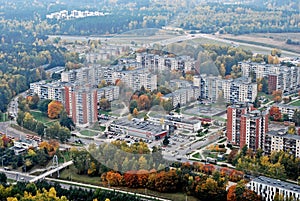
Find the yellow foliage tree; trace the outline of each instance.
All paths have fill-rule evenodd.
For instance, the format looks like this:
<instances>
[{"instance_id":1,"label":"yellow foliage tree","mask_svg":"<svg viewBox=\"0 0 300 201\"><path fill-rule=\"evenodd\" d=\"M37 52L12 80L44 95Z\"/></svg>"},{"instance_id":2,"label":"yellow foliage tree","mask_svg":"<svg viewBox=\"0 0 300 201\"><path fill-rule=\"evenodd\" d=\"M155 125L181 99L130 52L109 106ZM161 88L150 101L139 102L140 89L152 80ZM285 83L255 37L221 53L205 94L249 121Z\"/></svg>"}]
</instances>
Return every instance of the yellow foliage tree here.
<instances>
[{"instance_id":1,"label":"yellow foliage tree","mask_svg":"<svg viewBox=\"0 0 300 201\"><path fill-rule=\"evenodd\" d=\"M51 101L48 106L48 117L52 119L59 118L59 115L63 109L63 107L62 103L61 103L58 101Z\"/></svg>"},{"instance_id":2,"label":"yellow foliage tree","mask_svg":"<svg viewBox=\"0 0 300 201\"><path fill-rule=\"evenodd\" d=\"M137 109L138 108L134 108L133 112L133 116L136 117L137 117L137 116L139 113Z\"/></svg>"}]
</instances>

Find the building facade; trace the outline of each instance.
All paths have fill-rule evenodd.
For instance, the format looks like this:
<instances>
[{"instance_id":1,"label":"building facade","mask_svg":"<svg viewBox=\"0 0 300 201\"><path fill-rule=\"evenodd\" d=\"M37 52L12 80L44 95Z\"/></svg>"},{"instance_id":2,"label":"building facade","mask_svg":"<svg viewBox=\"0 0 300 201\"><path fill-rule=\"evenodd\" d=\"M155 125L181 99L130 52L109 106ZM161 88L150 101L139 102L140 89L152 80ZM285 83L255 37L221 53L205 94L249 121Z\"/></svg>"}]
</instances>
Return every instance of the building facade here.
<instances>
[{"instance_id":1,"label":"building facade","mask_svg":"<svg viewBox=\"0 0 300 201\"><path fill-rule=\"evenodd\" d=\"M262 112L257 110L251 105L242 103L240 104L232 105L227 108L227 133L226 133L228 141L235 145L239 146L241 148L246 145L250 148L255 151L259 148L263 148L264 146L265 134L268 130L268 115L266 111Z\"/></svg>"},{"instance_id":2,"label":"building facade","mask_svg":"<svg viewBox=\"0 0 300 201\"><path fill-rule=\"evenodd\" d=\"M270 131L266 133L265 141L264 146L264 153L269 155L274 151L283 151L295 156L296 157L300 157L300 136L298 135L288 134L286 130L285 129L281 129L281 130L274 131Z\"/></svg>"},{"instance_id":3,"label":"building facade","mask_svg":"<svg viewBox=\"0 0 300 201\"><path fill-rule=\"evenodd\" d=\"M242 71L242 75L251 79L254 80L265 78L269 79L268 80L269 88L269 93L271 93L273 89L285 91L293 90L298 88L300 84L300 68L296 66L283 66L279 64L268 64L264 63L246 62L240 62L239 65Z\"/></svg>"},{"instance_id":4,"label":"building facade","mask_svg":"<svg viewBox=\"0 0 300 201\"><path fill-rule=\"evenodd\" d=\"M262 176L260 176L250 181L247 185L247 187L251 190L255 192L262 197L262 200L267 201L273 201L276 195L282 195L286 201L287 200L291 199L292 200L299 200L300 198L300 186L286 182L266 177Z\"/></svg>"}]
</instances>

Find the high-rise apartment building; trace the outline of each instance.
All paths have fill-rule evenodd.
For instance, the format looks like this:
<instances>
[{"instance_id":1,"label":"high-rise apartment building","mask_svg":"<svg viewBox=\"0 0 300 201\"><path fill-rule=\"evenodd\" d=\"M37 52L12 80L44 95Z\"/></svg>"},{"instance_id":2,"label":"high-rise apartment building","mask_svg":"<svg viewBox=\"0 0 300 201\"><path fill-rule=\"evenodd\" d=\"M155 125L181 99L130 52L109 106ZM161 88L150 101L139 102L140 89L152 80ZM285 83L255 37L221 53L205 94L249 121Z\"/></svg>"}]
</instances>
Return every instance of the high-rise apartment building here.
<instances>
[{"instance_id":1,"label":"high-rise apartment building","mask_svg":"<svg viewBox=\"0 0 300 201\"><path fill-rule=\"evenodd\" d=\"M69 111L66 111L70 113L68 113L72 118L75 124L81 126L88 125L97 121L98 112L97 107L98 100L97 93L97 89L86 88L82 87L84 88L77 88L72 90L68 90L68 93L69 91L68 97L70 97L69 101L70 105L68 107Z\"/></svg>"},{"instance_id":2,"label":"high-rise apartment building","mask_svg":"<svg viewBox=\"0 0 300 201\"><path fill-rule=\"evenodd\" d=\"M260 112L262 111L257 110L251 105L241 103L241 104L232 105L227 108L227 133L226 133L228 140L233 144L239 146L241 148L245 145L253 150L255 150L259 148L263 148L264 144L265 134L268 130L268 115L266 111Z\"/></svg>"}]
</instances>

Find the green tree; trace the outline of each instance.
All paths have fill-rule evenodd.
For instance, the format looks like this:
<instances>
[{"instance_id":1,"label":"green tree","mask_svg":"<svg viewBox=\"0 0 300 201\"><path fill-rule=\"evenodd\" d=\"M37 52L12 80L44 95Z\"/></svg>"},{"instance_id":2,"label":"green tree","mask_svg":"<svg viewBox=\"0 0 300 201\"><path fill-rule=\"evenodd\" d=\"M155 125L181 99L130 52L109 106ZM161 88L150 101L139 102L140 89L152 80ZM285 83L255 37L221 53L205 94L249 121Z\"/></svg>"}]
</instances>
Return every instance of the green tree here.
<instances>
[{"instance_id":1,"label":"green tree","mask_svg":"<svg viewBox=\"0 0 300 201\"><path fill-rule=\"evenodd\" d=\"M72 128L74 128L75 126L75 125L72 118L70 118L64 110L63 110L60 115L60 117L59 122L62 127L67 127L71 132Z\"/></svg>"},{"instance_id":2,"label":"green tree","mask_svg":"<svg viewBox=\"0 0 300 201\"><path fill-rule=\"evenodd\" d=\"M136 100L131 100L130 103L129 108L131 115L133 113L134 109L138 107L138 104Z\"/></svg>"},{"instance_id":3,"label":"green tree","mask_svg":"<svg viewBox=\"0 0 300 201\"><path fill-rule=\"evenodd\" d=\"M43 136L44 135L44 131L45 127L43 123L39 122L37 122L36 126L35 131L39 136Z\"/></svg>"},{"instance_id":4,"label":"green tree","mask_svg":"<svg viewBox=\"0 0 300 201\"><path fill-rule=\"evenodd\" d=\"M43 113L47 114L48 108L49 103L53 100L47 99L39 101L38 105L38 109Z\"/></svg>"},{"instance_id":5,"label":"green tree","mask_svg":"<svg viewBox=\"0 0 300 201\"><path fill-rule=\"evenodd\" d=\"M296 110L294 113L293 117L292 118L293 122L295 122L296 126L300 126L300 110Z\"/></svg>"},{"instance_id":6,"label":"green tree","mask_svg":"<svg viewBox=\"0 0 300 201\"><path fill-rule=\"evenodd\" d=\"M168 145L170 141L169 142L169 137L166 135L163 141L163 145L167 146Z\"/></svg>"},{"instance_id":7,"label":"green tree","mask_svg":"<svg viewBox=\"0 0 300 201\"><path fill-rule=\"evenodd\" d=\"M163 101L162 104L163 108L168 112L170 112L173 108L173 106L171 100L166 100L168 101Z\"/></svg>"},{"instance_id":8,"label":"green tree","mask_svg":"<svg viewBox=\"0 0 300 201\"><path fill-rule=\"evenodd\" d=\"M0 173L0 184L4 186L6 185L7 181L7 177L5 173Z\"/></svg>"}]
</instances>

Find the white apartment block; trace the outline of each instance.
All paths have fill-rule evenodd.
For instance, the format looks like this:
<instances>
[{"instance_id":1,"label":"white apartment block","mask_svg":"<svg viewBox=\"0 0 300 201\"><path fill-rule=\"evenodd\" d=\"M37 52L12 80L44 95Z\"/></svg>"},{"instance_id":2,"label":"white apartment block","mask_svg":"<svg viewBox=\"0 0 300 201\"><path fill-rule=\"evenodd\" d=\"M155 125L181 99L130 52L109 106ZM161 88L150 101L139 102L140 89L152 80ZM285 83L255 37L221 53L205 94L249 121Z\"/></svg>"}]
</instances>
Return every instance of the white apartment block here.
<instances>
[{"instance_id":1,"label":"white apartment block","mask_svg":"<svg viewBox=\"0 0 300 201\"><path fill-rule=\"evenodd\" d=\"M63 83L59 82L46 83L45 81L39 81L41 82L32 83L30 84L30 88L31 94L37 94L40 98L41 99L47 99L56 100L62 102L63 104L65 100L64 95L64 90Z\"/></svg>"},{"instance_id":2,"label":"white apartment block","mask_svg":"<svg viewBox=\"0 0 300 201\"><path fill-rule=\"evenodd\" d=\"M300 68L295 66L288 67L286 66L282 66L279 64L274 65L262 63L248 62L240 62L239 65L240 66L242 71L242 75L246 77L252 77L256 79L260 78L276 79L271 82L268 84L273 86L269 86L269 93L276 89L277 90L287 91L295 89L300 86ZM277 78L275 77L273 76L277 76Z\"/></svg>"},{"instance_id":3,"label":"white apartment block","mask_svg":"<svg viewBox=\"0 0 300 201\"><path fill-rule=\"evenodd\" d=\"M186 87L188 88L183 88L176 90L173 92L162 97L163 99L167 100L171 100L173 107L177 107L178 105L182 106L185 105L190 102L194 101L199 97L200 93L199 93L200 91L198 87Z\"/></svg>"},{"instance_id":4,"label":"white apartment block","mask_svg":"<svg viewBox=\"0 0 300 201\"><path fill-rule=\"evenodd\" d=\"M201 76L200 74L200 97L203 99L207 99L213 101L214 101L218 100L220 93L222 90L222 80L221 76L217 76L202 74ZM198 79L199 79L197 76L196 79L194 82L194 86L195 86L195 82L199 83Z\"/></svg>"},{"instance_id":5,"label":"white apartment block","mask_svg":"<svg viewBox=\"0 0 300 201\"><path fill-rule=\"evenodd\" d=\"M97 11L86 11L88 10L83 11L73 10L69 13L70 12L66 10L62 10L62 11L51 13L46 15L46 18L49 19L56 19L58 20L65 19L82 18L94 16L102 16L109 15L109 13L105 13Z\"/></svg>"},{"instance_id":6,"label":"white apartment block","mask_svg":"<svg viewBox=\"0 0 300 201\"><path fill-rule=\"evenodd\" d=\"M273 130L266 133L264 145L264 153L269 155L274 151L284 151L296 157L300 157L300 136L298 135L287 134L287 132L284 128L280 130Z\"/></svg>"},{"instance_id":7,"label":"white apartment block","mask_svg":"<svg viewBox=\"0 0 300 201\"><path fill-rule=\"evenodd\" d=\"M103 97L107 99L109 101L111 101L119 99L119 86L109 86L105 87L102 88L98 89L97 90L97 99L99 100Z\"/></svg>"},{"instance_id":8,"label":"white apartment block","mask_svg":"<svg viewBox=\"0 0 300 201\"><path fill-rule=\"evenodd\" d=\"M142 67L147 69L156 71L173 70L178 70L189 71L193 69L196 61L191 57L189 56L182 56L172 57L165 55L158 55L150 54L143 52L145 53L137 53L136 56L136 61L140 63L141 63Z\"/></svg>"},{"instance_id":9,"label":"white apartment block","mask_svg":"<svg viewBox=\"0 0 300 201\"><path fill-rule=\"evenodd\" d=\"M149 73L149 71L145 69L135 69L137 70L125 71L116 71L111 74L112 83L115 83L118 79L120 80L126 85L134 91L139 90L140 90L143 85L145 89L152 91L156 89L157 89L157 75L156 75Z\"/></svg>"},{"instance_id":10,"label":"white apartment block","mask_svg":"<svg viewBox=\"0 0 300 201\"><path fill-rule=\"evenodd\" d=\"M251 82L248 78L242 77L241 78L228 80L223 80L222 84L222 88L225 100L231 103L242 102L254 102L254 101L257 96L257 84L255 83L251 83Z\"/></svg>"},{"instance_id":11,"label":"white apartment block","mask_svg":"<svg viewBox=\"0 0 300 201\"><path fill-rule=\"evenodd\" d=\"M275 197L276 194L281 195L283 195L285 199L290 198L293 200L299 200L300 198L300 186L286 182L266 177L262 176L260 176L250 181L247 185L247 187L251 190L255 192L262 197L262 200L267 201L273 201Z\"/></svg>"},{"instance_id":12,"label":"white apartment block","mask_svg":"<svg viewBox=\"0 0 300 201\"><path fill-rule=\"evenodd\" d=\"M207 99L212 101L216 101L220 98L219 96L223 94L223 96L226 102L234 103L241 102L253 102L257 95L257 83L251 83L249 79L244 77L236 79L225 80L220 77L222 76L215 76L203 74L199 76L194 76L194 81L193 85L196 86L200 84L200 97L203 99Z\"/></svg>"},{"instance_id":13,"label":"white apartment block","mask_svg":"<svg viewBox=\"0 0 300 201\"><path fill-rule=\"evenodd\" d=\"M278 107L281 113L281 114L285 114L288 115L290 121L291 120L292 120L294 113L298 110L299 112L300 108L300 107L296 106L289 105L283 104L273 104L273 107Z\"/></svg>"}]
</instances>

